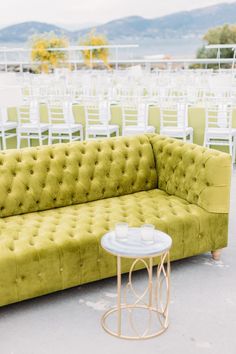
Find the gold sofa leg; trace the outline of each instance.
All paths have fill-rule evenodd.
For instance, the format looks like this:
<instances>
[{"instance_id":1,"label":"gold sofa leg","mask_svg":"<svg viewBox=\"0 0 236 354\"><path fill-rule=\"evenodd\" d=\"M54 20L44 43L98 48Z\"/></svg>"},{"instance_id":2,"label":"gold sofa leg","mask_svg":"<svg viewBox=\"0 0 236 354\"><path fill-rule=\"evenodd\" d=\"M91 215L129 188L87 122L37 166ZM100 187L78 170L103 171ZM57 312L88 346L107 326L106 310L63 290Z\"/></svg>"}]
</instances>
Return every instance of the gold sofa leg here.
<instances>
[{"instance_id":1,"label":"gold sofa leg","mask_svg":"<svg viewBox=\"0 0 236 354\"><path fill-rule=\"evenodd\" d=\"M217 250L211 252L212 256L212 257L215 261L219 261L221 257L221 249Z\"/></svg>"}]
</instances>

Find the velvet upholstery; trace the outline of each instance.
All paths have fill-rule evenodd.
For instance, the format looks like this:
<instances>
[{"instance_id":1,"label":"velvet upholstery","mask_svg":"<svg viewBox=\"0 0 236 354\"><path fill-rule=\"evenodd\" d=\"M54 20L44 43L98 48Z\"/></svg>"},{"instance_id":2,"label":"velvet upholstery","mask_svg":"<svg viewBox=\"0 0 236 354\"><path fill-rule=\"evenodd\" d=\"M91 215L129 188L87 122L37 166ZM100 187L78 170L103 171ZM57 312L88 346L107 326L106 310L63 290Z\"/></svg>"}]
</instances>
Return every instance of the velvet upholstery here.
<instances>
[{"instance_id":1,"label":"velvet upholstery","mask_svg":"<svg viewBox=\"0 0 236 354\"><path fill-rule=\"evenodd\" d=\"M9 150L0 153L0 184L1 188L0 205L0 216L7 216L54 208L132 193L139 191L152 189L157 187L157 179L153 151L148 136L143 136L118 139L105 139L98 141L91 141L79 143L62 144L17 150Z\"/></svg>"},{"instance_id":2,"label":"velvet upholstery","mask_svg":"<svg viewBox=\"0 0 236 354\"><path fill-rule=\"evenodd\" d=\"M229 209L230 184L232 164L230 155L222 153L218 151L205 148L192 144L185 144L184 142L172 139L162 136L155 135L149 139L153 147L158 178L158 187L168 193L181 197L190 203L194 203L210 212L228 213Z\"/></svg>"},{"instance_id":3,"label":"velvet upholstery","mask_svg":"<svg viewBox=\"0 0 236 354\"><path fill-rule=\"evenodd\" d=\"M173 240L170 259L174 260L221 248L227 246L229 186L230 179L229 158L225 153L218 153L157 135L144 135L135 137L114 138L84 143L60 144L53 146L36 148L0 153L0 202L1 208L0 229L0 306L115 275L116 271L115 258L104 251L100 245L100 238L119 221L126 221L132 226L139 226L145 223L153 223L157 228L170 234ZM124 260L122 272L127 272L129 265L129 260ZM221 210L218 198L222 199L223 207ZM199 180L200 187L197 186L194 176ZM219 194L220 189L224 187L224 194ZM218 176L211 176L211 169ZM207 190L206 194L202 189L203 185Z\"/></svg>"}]
</instances>

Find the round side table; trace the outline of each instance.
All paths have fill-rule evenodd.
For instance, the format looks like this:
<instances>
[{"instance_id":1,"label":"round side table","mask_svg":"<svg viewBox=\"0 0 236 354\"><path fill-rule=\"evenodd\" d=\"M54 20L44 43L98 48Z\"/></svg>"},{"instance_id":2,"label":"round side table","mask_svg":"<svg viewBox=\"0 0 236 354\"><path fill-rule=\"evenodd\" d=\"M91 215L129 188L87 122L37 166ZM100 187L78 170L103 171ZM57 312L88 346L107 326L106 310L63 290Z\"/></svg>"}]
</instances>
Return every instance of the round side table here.
<instances>
[{"instance_id":1,"label":"round side table","mask_svg":"<svg viewBox=\"0 0 236 354\"><path fill-rule=\"evenodd\" d=\"M170 264L169 253L172 243L170 236L160 231L155 230L154 235L154 241L151 243L142 242L140 228L129 228L128 234L128 238L124 241L117 240L114 231L110 231L102 237L101 244L104 249L111 254L117 256L117 305L113 308L108 310L103 316L101 322L103 327L106 332L114 336L125 339L146 339L155 337L163 333L168 327L168 312L170 296ZM136 290L132 280L132 273L139 262L146 268L148 276L148 283L146 288L140 293ZM128 281L124 289L124 294L122 297L121 280L121 258L129 258L133 259L128 276ZM138 328L141 322L144 322L144 313L140 314L142 320L135 318L133 311L144 311L147 316L147 326L140 331ZM159 257L157 269L155 278L153 276L153 257ZM110 329L108 321L112 316L115 323L115 329ZM131 304L127 299L129 293L134 299Z\"/></svg>"}]
</instances>

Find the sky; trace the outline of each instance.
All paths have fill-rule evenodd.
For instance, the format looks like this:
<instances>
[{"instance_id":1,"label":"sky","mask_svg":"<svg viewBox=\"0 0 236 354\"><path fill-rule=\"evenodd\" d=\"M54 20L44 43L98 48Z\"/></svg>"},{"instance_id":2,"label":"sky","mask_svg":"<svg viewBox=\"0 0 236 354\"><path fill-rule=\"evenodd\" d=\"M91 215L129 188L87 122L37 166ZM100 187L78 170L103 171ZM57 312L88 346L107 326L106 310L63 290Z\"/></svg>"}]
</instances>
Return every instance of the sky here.
<instances>
[{"instance_id":1,"label":"sky","mask_svg":"<svg viewBox=\"0 0 236 354\"><path fill-rule=\"evenodd\" d=\"M221 0L163 0L165 1L156 0L70 0L0 0L0 27L26 21L38 21L74 27L89 24L98 24L122 17L133 15L139 15L148 18L153 18L179 11L186 10L213 5L227 1ZM236 0L228 0L227 2L233 2Z\"/></svg>"}]
</instances>

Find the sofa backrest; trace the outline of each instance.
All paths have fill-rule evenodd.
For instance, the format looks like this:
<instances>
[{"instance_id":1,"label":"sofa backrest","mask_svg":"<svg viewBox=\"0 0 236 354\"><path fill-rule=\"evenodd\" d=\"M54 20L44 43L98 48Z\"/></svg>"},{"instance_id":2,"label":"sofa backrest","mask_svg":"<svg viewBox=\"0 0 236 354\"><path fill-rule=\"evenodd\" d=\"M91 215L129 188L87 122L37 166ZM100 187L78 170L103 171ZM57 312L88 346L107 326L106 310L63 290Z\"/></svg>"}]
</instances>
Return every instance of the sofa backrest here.
<instances>
[{"instance_id":1,"label":"sofa backrest","mask_svg":"<svg viewBox=\"0 0 236 354\"><path fill-rule=\"evenodd\" d=\"M144 190L149 190L157 187L157 175L152 147L147 136L113 138L56 145L5 151L0 153L0 217L15 215L81 203L128 194Z\"/></svg>"}]
</instances>

